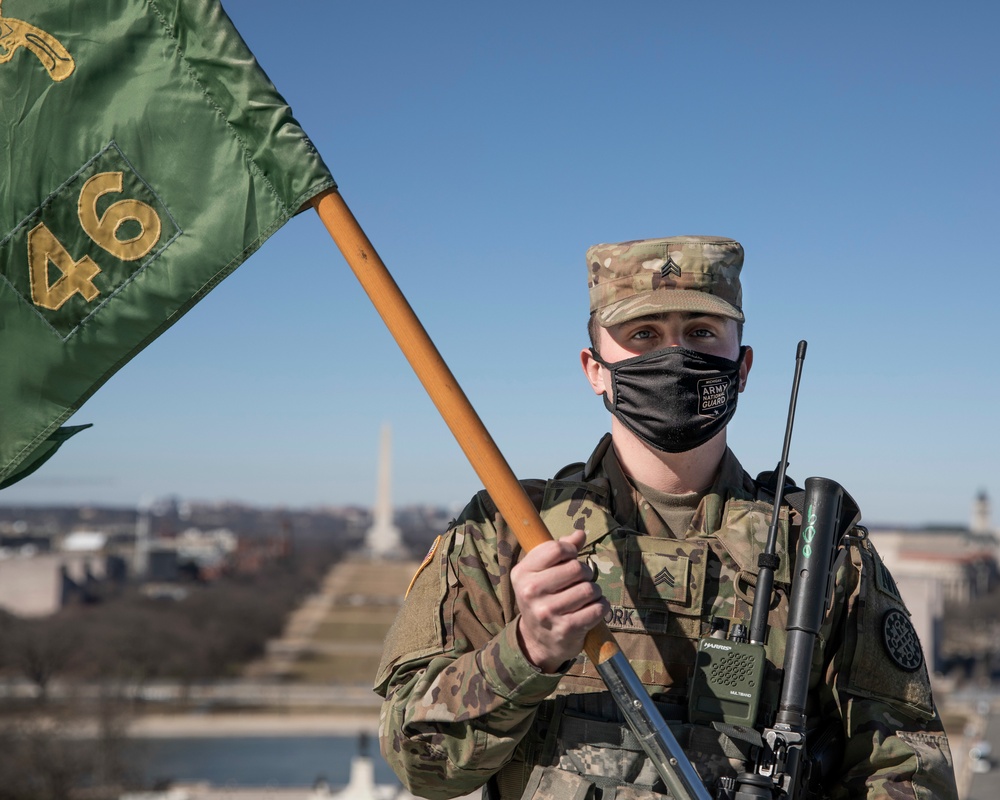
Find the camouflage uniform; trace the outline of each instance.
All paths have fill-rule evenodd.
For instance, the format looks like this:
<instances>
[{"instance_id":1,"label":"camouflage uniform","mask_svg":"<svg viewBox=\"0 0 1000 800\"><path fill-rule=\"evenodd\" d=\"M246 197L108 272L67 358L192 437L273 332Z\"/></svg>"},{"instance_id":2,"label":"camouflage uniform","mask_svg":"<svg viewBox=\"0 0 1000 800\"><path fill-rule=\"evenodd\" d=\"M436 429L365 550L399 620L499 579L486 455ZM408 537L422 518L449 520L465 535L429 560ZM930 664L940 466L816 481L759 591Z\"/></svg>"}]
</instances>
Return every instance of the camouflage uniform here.
<instances>
[{"instance_id":1,"label":"camouflage uniform","mask_svg":"<svg viewBox=\"0 0 1000 800\"><path fill-rule=\"evenodd\" d=\"M593 785L619 784L617 797L665 793L640 747L630 738L592 665L581 655L563 675L544 675L525 660L516 639L517 608L508 575L522 551L483 491L435 545L387 639L375 689L385 697L380 728L383 754L411 792L431 798L447 798L470 792L495 774L502 800L516 800L527 786L535 797L584 798ZM715 483L701 502L684 539L674 538L625 477L606 436L587 464L570 465L549 482L524 482L554 537L582 527L588 534L580 556L596 568L597 580L612 607L605 621L710 789L717 776L742 771L732 744L703 726L684 725L687 690L697 639L709 633L714 619L748 624L757 562L768 532L772 506L757 499L757 487L728 450ZM831 736L840 761L823 789L828 797L957 798L949 746L933 703L925 666L905 672L882 645L882 620L891 608L908 614L889 575L867 537L857 535L840 552L836 567L835 598L816 647L811 680L810 729ZM785 557L776 576L777 601L768 619L771 629L766 648L771 671L783 661L790 565ZM787 515L782 515L779 553L789 552ZM666 568L671 581L652 580Z\"/></svg>"},{"instance_id":2,"label":"camouflage uniform","mask_svg":"<svg viewBox=\"0 0 1000 800\"><path fill-rule=\"evenodd\" d=\"M655 771L619 714L594 667L582 654L559 675L542 674L524 657L517 640L518 610L509 574L523 552L486 492L479 493L428 555L388 636L375 688L385 699L380 727L382 753L411 792L431 798L456 797L485 784L491 796L503 800L641 800L667 794ZM687 694L698 641L719 625L749 624L758 560L769 531L772 508L728 449L685 534L676 537L625 476L607 435L586 464L572 464L551 480L524 482L547 527L557 539L581 528L587 535L579 557L589 563L610 607L605 621L710 791L719 777L742 773L746 744L687 721ZM853 530L835 561L835 595L814 650L807 711L810 749L830 766L820 791L825 797L957 798L949 747L932 699L925 665L902 599L862 528ZM670 237L594 246L586 254L592 321L605 327L665 310L709 314L744 322L740 279L744 251L738 242L720 237ZM785 648L788 596L797 525L783 508L778 543L781 560L769 622L763 715L775 709Z\"/></svg>"}]
</instances>

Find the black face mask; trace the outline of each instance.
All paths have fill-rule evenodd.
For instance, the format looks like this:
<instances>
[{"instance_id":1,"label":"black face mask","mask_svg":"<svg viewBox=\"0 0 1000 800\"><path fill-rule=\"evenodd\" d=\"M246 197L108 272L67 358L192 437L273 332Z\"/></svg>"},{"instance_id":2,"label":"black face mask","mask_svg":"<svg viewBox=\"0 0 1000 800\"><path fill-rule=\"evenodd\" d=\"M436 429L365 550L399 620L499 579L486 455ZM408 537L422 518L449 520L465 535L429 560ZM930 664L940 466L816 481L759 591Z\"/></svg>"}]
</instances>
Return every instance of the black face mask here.
<instances>
[{"instance_id":1,"label":"black face mask","mask_svg":"<svg viewBox=\"0 0 1000 800\"><path fill-rule=\"evenodd\" d=\"M678 347L671 347L608 364L591 348L592 354L599 363L610 370L614 402L604 393L605 406L630 430L652 447L670 453L686 452L708 441L725 427L735 412L738 394L739 372L746 350L743 346L736 361Z\"/></svg>"}]
</instances>

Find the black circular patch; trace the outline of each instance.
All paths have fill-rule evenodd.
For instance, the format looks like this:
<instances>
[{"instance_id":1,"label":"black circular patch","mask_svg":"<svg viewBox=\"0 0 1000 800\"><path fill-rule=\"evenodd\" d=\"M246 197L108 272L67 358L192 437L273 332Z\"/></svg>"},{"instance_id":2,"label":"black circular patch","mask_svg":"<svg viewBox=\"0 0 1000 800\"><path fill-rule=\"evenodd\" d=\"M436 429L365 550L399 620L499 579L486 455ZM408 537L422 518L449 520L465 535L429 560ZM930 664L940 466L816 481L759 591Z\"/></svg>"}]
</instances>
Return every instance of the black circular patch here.
<instances>
[{"instance_id":1,"label":"black circular patch","mask_svg":"<svg viewBox=\"0 0 1000 800\"><path fill-rule=\"evenodd\" d=\"M895 664L905 671L912 672L920 668L923 663L923 652L916 632L906 614L897 609L889 609L882 618L882 631L883 643L888 654Z\"/></svg>"}]
</instances>

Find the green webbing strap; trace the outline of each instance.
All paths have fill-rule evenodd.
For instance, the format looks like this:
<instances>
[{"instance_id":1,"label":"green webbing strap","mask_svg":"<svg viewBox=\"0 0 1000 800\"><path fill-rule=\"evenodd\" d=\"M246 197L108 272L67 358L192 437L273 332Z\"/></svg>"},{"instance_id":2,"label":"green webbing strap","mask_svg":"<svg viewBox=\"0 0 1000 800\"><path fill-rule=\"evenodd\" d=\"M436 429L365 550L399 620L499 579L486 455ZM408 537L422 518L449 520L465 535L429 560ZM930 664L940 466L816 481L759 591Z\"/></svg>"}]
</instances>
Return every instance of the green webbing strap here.
<instances>
[{"instance_id":1,"label":"green webbing strap","mask_svg":"<svg viewBox=\"0 0 1000 800\"><path fill-rule=\"evenodd\" d=\"M716 722L712 726L713 737L726 757L740 759L747 762L750 758L752 749L762 747L764 743L761 733L752 727ZM708 727L700 730L709 731Z\"/></svg>"}]
</instances>

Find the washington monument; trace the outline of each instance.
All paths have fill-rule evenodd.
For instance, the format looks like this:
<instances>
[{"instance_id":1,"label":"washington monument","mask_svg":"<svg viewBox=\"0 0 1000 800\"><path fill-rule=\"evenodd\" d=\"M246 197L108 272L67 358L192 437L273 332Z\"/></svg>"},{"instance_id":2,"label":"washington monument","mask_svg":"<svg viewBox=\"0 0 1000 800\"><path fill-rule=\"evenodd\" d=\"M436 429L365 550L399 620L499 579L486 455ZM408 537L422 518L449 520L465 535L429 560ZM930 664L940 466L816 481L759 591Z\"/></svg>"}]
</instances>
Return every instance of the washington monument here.
<instances>
[{"instance_id":1,"label":"washington monument","mask_svg":"<svg viewBox=\"0 0 1000 800\"><path fill-rule=\"evenodd\" d=\"M391 499L391 431L388 422L382 425L378 470L378 480L376 501L373 511L373 524L366 534L365 543L365 550L373 558L389 559L402 558L407 555L399 530L393 523L393 511Z\"/></svg>"}]
</instances>

